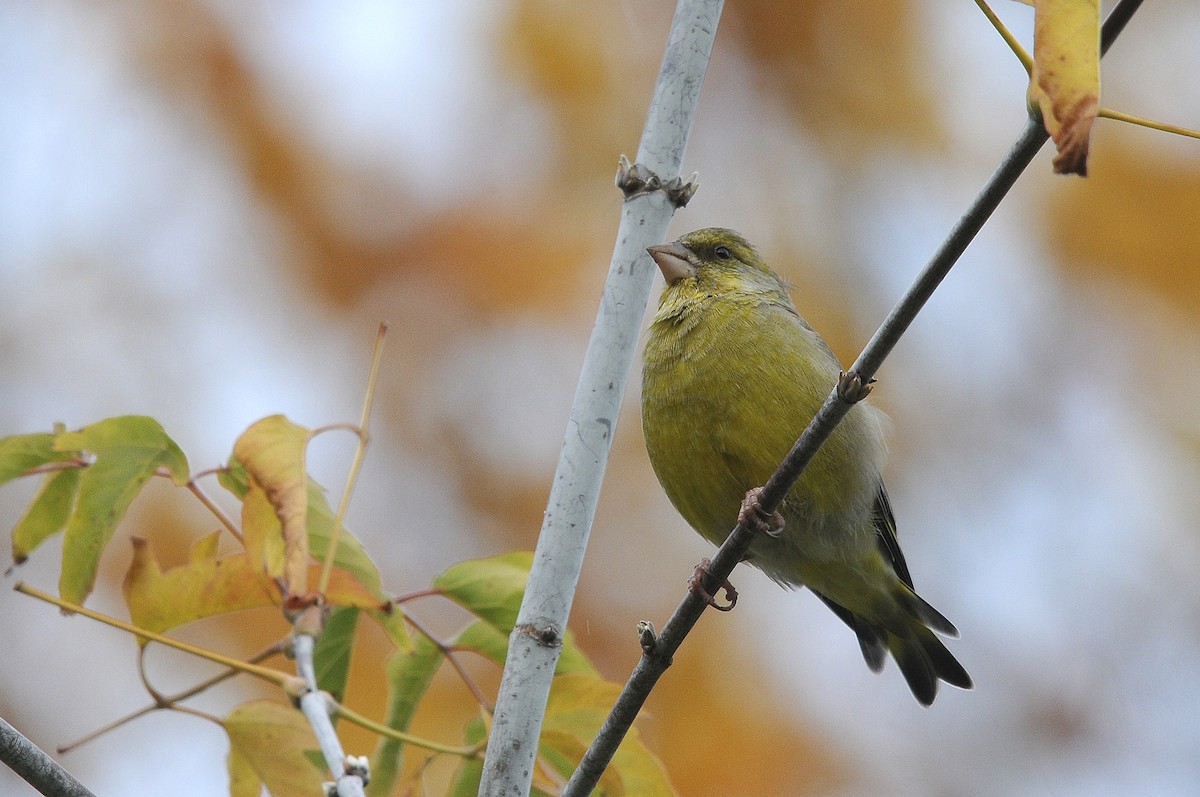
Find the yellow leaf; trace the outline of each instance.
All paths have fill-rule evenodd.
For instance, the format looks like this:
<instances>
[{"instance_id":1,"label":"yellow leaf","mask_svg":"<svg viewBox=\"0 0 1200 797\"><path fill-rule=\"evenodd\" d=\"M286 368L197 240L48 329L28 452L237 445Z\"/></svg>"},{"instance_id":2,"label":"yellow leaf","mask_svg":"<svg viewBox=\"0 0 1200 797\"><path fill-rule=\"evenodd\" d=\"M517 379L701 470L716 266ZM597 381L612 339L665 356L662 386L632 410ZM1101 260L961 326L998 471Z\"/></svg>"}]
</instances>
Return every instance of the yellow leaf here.
<instances>
[{"instance_id":1,"label":"yellow leaf","mask_svg":"<svg viewBox=\"0 0 1200 797\"><path fill-rule=\"evenodd\" d=\"M242 755L231 745L227 763L230 784L229 791L230 797L260 797L262 790L262 783L248 759Z\"/></svg>"},{"instance_id":2,"label":"yellow leaf","mask_svg":"<svg viewBox=\"0 0 1200 797\"><path fill-rule=\"evenodd\" d=\"M261 490L278 519L283 545L282 562L279 574L271 572L279 563L268 557L269 572L280 577L289 596L306 596L309 559L307 526L308 482L305 466L306 446L312 434L309 430L293 423L280 414L262 419L251 425L234 444L234 456L247 472L251 482L251 489L247 497L247 506L257 487ZM248 536L251 530L244 528Z\"/></svg>"},{"instance_id":3,"label":"yellow leaf","mask_svg":"<svg viewBox=\"0 0 1200 797\"><path fill-rule=\"evenodd\" d=\"M1035 0L1034 63L1029 90L1029 103L1040 110L1046 129L1055 142L1058 152L1054 160L1054 172L1073 173L1086 176L1090 132L1099 108L1100 92L1100 17L1099 0Z\"/></svg>"},{"instance_id":4,"label":"yellow leaf","mask_svg":"<svg viewBox=\"0 0 1200 797\"><path fill-rule=\"evenodd\" d=\"M132 541L134 548L133 558L124 580L123 589L132 622L140 628L156 632L169 630L201 618L238 610L277 603L267 582L252 566L246 555L241 553L221 558L212 555L193 559L186 564L163 572L146 540L134 537ZM146 640L138 639L144 645Z\"/></svg>"},{"instance_id":5,"label":"yellow leaf","mask_svg":"<svg viewBox=\"0 0 1200 797\"><path fill-rule=\"evenodd\" d=\"M283 581L285 568L285 544L279 517L264 490L253 480L243 500L242 515L242 528L247 556L257 572L277 582Z\"/></svg>"},{"instance_id":6,"label":"yellow leaf","mask_svg":"<svg viewBox=\"0 0 1200 797\"><path fill-rule=\"evenodd\" d=\"M557 675L553 681L544 719L540 748L541 755L565 776L569 775L596 734L620 692L621 686L584 673ZM648 750L635 727L630 729L614 757L612 764L600 782L599 791L606 796L628 794L643 797L672 797L676 794L668 779L661 761Z\"/></svg>"},{"instance_id":7,"label":"yellow leaf","mask_svg":"<svg viewBox=\"0 0 1200 797\"><path fill-rule=\"evenodd\" d=\"M223 535L223 531L218 529L198 539L191 547L189 554L189 562L200 562L211 559L216 557L220 540Z\"/></svg>"},{"instance_id":8,"label":"yellow leaf","mask_svg":"<svg viewBox=\"0 0 1200 797\"><path fill-rule=\"evenodd\" d=\"M223 723L229 737L231 746L230 762L231 784L244 790L246 781L251 773L259 779L273 797L311 797L322 793L321 782L332 779L328 773L318 769L304 753L317 748L317 741L300 711L278 703L263 700L245 703L233 710Z\"/></svg>"},{"instance_id":9,"label":"yellow leaf","mask_svg":"<svg viewBox=\"0 0 1200 797\"><path fill-rule=\"evenodd\" d=\"M275 582L265 576L246 553L237 553L218 558L215 543L218 532L203 538L194 545L189 562L163 572L147 542L140 538L133 538L134 555L122 586L133 624L150 631L164 632L203 618L244 609L281 604L282 598ZM382 610L386 608L373 592L344 570L336 568L332 572L327 597L330 605ZM319 565L311 564L309 575L315 578L319 572Z\"/></svg>"}]
</instances>

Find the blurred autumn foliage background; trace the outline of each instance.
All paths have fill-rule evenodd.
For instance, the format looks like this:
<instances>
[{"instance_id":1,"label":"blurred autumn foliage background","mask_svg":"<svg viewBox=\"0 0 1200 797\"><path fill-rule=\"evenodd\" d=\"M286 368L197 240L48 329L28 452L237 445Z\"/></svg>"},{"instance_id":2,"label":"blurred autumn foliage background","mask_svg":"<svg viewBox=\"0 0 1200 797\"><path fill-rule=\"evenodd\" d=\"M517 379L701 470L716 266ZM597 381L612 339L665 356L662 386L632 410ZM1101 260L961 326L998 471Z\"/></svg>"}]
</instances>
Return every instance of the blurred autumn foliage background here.
<instances>
[{"instance_id":1,"label":"blurred autumn foliage background","mask_svg":"<svg viewBox=\"0 0 1200 797\"><path fill-rule=\"evenodd\" d=\"M377 320L392 322L373 439L349 521L397 593L421 590L436 572L461 559L532 547L617 226L620 196L611 184L619 153L634 154L673 8L669 2L570 3L560 0L416 2L15 1L0 10L0 435L79 426L112 414L154 415L202 470L222 463L239 431L275 411L308 426L356 419ZM973 693L947 689L930 711L916 705L895 669L869 674L851 634L810 595L785 593L749 569L734 573L743 596L736 613L704 618L650 703L643 729L684 795L1194 794L1200 787L1200 279L1200 143L1101 120L1094 135L1090 179L1051 178L1047 148L882 369L877 399L895 419L888 481L917 587L964 632L953 648L977 681ZM858 3L727 3L684 168L701 172L702 188L672 230L718 224L742 230L794 284L797 303L848 363L999 160L1024 121L1025 74L972 3ZM619 429L572 623L580 645L617 681L636 661L635 622L665 620L705 545L675 515L653 479L641 445L635 377ZM144 704L131 638L1 592L0 714L49 750ZM98 794L220 794L225 788L225 734L197 717L157 713L84 746L63 761ZM1200 128L1200 5L1169 0L1145 5L1103 64L1106 107ZM123 532L150 537L163 563L182 562L191 539L215 525L187 496L158 483L138 500ZM184 637L247 655L283 631L268 612L190 629ZM420 733L446 739L473 710L467 693L447 675L421 714ZM369 634L355 661L349 702L379 716L383 639ZM336 492L350 460L353 440L329 435L311 448L313 473ZM209 669L159 650L150 655L149 676L165 690L190 685ZM109 552L93 607L120 615L121 541ZM58 566L53 542L15 576L50 588ZM408 782L413 794L438 793L449 766L436 762ZM15 522L34 485L0 491L0 519ZM996 9L1029 46L1032 10L1003 2ZM447 633L463 618L427 600L413 612ZM214 714L257 691L249 684L197 701ZM347 730L348 750L367 753L375 740ZM33 793L5 769L0 793ZM499 674L480 663L475 675L493 691Z\"/></svg>"}]
</instances>

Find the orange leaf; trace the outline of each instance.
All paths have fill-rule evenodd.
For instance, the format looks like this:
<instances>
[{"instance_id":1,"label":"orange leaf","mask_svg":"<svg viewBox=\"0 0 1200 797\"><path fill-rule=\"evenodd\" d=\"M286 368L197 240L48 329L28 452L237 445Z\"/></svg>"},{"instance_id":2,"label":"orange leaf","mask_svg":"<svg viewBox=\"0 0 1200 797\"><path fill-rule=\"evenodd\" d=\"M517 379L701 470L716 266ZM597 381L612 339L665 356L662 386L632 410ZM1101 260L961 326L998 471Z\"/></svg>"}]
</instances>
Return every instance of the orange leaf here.
<instances>
[{"instance_id":1,"label":"orange leaf","mask_svg":"<svg viewBox=\"0 0 1200 797\"><path fill-rule=\"evenodd\" d=\"M1029 103L1040 110L1047 131L1055 142L1058 152L1053 163L1055 173L1073 173L1086 176L1090 133L1099 108L1100 92L1099 46L1100 42L1100 17L1099 0L1035 0L1034 63L1029 90Z\"/></svg>"},{"instance_id":2,"label":"orange leaf","mask_svg":"<svg viewBox=\"0 0 1200 797\"><path fill-rule=\"evenodd\" d=\"M288 596L306 595L309 558L307 523L307 476L305 468L306 446L312 434L309 430L291 422L281 415L273 415L252 424L235 443L233 454L250 475L251 487L244 506L243 519L245 523L255 487L259 488L277 517L283 543L282 563L269 556L265 558L270 575L281 577ZM250 520L257 522L262 519L261 513L250 513ZM244 525L243 530L248 537L253 533L250 527ZM267 528L261 538L265 539L274 529ZM272 550L268 542L266 551Z\"/></svg>"}]
</instances>

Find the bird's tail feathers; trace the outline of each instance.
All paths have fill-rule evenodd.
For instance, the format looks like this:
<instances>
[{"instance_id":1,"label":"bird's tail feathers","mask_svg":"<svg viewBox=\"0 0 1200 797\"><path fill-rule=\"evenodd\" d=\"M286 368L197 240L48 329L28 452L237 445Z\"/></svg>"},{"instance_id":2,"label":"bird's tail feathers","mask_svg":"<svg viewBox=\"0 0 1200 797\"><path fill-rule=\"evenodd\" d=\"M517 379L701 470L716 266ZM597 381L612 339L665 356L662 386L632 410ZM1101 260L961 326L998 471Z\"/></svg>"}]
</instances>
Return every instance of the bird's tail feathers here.
<instances>
[{"instance_id":1,"label":"bird's tail feathers","mask_svg":"<svg viewBox=\"0 0 1200 797\"><path fill-rule=\"evenodd\" d=\"M959 632L952 622L931 605L910 589L904 586L904 592L903 601L911 613L921 620L925 626L949 637L958 638Z\"/></svg>"},{"instance_id":2,"label":"bird's tail feathers","mask_svg":"<svg viewBox=\"0 0 1200 797\"><path fill-rule=\"evenodd\" d=\"M818 592L818 596L856 633L865 662L872 671L882 671L888 652L892 655L916 699L923 705L929 706L936 696L939 680L966 689L972 688L972 679L933 631L957 637L957 631L950 621L906 586L897 582L897 586L904 591L894 595L890 608L876 613L869 619L850 610Z\"/></svg>"},{"instance_id":3,"label":"bird's tail feathers","mask_svg":"<svg viewBox=\"0 0 1200 797\"><path fill-rule=\"evenodd\" d=\"M972 681L969 675L936 635L928 627L914 626L910 635L903 637L887 633L887 646L918 702L926 706L930 705L936 696L939 680L964 689L972 688Z\"/></svg>"}]
</instances>

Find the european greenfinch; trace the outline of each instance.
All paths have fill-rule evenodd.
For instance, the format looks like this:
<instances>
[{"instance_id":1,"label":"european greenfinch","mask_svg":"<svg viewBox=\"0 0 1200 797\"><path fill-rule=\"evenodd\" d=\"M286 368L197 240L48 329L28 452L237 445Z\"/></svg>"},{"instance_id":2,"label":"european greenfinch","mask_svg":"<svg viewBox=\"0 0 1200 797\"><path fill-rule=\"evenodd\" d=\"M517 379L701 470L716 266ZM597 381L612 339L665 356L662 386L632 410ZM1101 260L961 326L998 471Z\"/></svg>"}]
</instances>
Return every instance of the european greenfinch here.
<instances>
[{"instance_id":1,"label":"european greenfinch","mask_svg":"<svg viewBox=\"0 0 1200 797\"><path fill-rule=\"evenodd\" d=\"M701 536L719 546L744 515L743 496L766 482L819 409L840 374L839 362L828 346L796 310L785 285L744 238L729 229L709 228L688 233L676 242L647 249L667 280L645 344L642 403L644 437L652 467L674 507ZM807 587L856 633L865 661L876 672L890 652L919 703L931 705L940 681L970 689L970 677L934 632L957 637L956 628L917 594L898 542L893 515L881 477L886 415L864 401L854 405L786 496L773 529L755 535L746 559L783 587Z\"/></svg>"}]
</instances>

